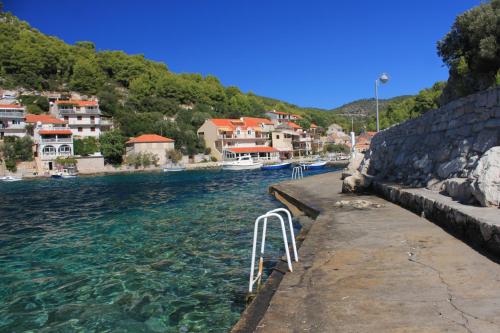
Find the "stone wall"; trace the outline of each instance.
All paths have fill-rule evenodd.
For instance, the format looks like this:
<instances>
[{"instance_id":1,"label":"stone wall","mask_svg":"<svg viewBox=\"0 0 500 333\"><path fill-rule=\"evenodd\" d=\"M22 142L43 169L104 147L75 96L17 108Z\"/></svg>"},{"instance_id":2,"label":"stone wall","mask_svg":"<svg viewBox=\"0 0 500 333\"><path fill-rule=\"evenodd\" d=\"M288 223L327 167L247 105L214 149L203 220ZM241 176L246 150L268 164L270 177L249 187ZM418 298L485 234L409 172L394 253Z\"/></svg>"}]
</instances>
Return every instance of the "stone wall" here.
<instances>
[{"instance_id":1,"label":"stone wall","mask_svg":"<svg viewBox=\"0 0 500 333\"><path fill-rule=\"evenodd\" d=\"M373 176L378 179L395 182L413 187L426 187L442 191L446 179L449 188L463 196L462 200L467 201L475 200L484 206L497 205L494 201L500 199L500 172L497 176L496 182L491 180L491 166L500 170L500 156L500 148L491 148L500 145L500 88L495 88L456 100L438 109L430 111L418 118L410 120L380 132L372 139L370 150L366 153L360 169L365 174ZM493 202L489 199L481 200L480 195L474 195L474 191L478 192L479 180L490 167L490 180L486 180L493 192Z\"/></svg>"}]
</instances>

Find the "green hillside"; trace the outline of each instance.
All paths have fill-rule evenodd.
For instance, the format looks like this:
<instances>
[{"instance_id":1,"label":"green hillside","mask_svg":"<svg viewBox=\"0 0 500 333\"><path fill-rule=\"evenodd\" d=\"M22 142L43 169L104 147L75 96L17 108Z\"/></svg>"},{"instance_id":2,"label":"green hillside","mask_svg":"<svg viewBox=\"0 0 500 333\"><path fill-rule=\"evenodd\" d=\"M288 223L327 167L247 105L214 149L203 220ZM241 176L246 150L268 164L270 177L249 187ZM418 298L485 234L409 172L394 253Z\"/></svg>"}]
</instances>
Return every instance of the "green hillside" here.
<instances>
[{"instance_id":1,"label":"green hillside","mask_svg":"<svg viewBox=\"0 0 500 333\"><path fill-rule=\"evenodd\" d=\"M216 77L209 75L204 77L199 74L178 74L171 72L165 64L145 59L143 55L129 55L121 51L96 51L95 46L92 42L80 42L70 45L55 37L47 36L9 13L1 13L0 18L0 87L7 88L21 87L38 90L65 91L76 91L83 94L96 95L100 98L102 109L105 114L115 117L124 135L131 136L146 132L161 132L176 136L182 132L186 138L180 138L184 145L195 136L194 130L208 117L262 116L264 111L272 108L300 114L305 117L305 122L315 122L323 126L330 124L330 114L324 110L303 108L274 99L241 92L237 87L224 87ZM175 123L163 120L176 118Z\"/></svg>"}]
</instances>

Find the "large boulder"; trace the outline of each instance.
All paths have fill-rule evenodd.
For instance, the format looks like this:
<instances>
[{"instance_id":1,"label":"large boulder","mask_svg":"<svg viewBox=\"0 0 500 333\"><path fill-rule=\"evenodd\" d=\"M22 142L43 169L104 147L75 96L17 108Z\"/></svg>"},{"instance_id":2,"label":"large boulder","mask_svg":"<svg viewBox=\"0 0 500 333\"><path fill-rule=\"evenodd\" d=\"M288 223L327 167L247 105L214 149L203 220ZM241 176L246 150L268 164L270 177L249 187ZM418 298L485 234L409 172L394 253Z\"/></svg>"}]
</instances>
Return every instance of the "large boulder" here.
<instances>
[{"instance_id":1,"label":"large boulder","mask_svg":"<svg viewBox=\"0 0 500 333\"><path fill-rule=\"evenodd\" d=\"M344 193L348 193L363 192L370 184L370 180L359 172L360 171L356 171L350 176L346 177L343 181L342 188L342 192Z\"/></svg>"},{"instance_id":2,"label":"large boulder","mask_svg":"<svg viewBox=\"0 0 500 333\"><path fill-rule=\"evenodd\" d=\"M479 160L476 167L471 176L472 194L481 205L486 207L489 206L500 206L500 145L489 149Z\"/></svg>"},{"instance_id":3,"label":"large boulder","mask_svg":"<svg viewBox=\"0 0 500 333\"><path fill-rule=\"evenodd\" d=\"M472 190L471 181L466 178L452 178L444 181L443 184L443 192L444 192L455 200L465 204L469 204L475 201L472 195Z\"/></svg>"},{"instance_id":4,"label":"large boulder","mask_svg":"<svg viewBox=\"0 0 500 333\"><path fill-rule=\"evenodd\" d=\"M347 167L343 170L342 175L342 179L344 179L356 173L360 167L361 164L364 158L364 154L360 153L355 153L351 158Z\"/></svg>"}]
</instances>

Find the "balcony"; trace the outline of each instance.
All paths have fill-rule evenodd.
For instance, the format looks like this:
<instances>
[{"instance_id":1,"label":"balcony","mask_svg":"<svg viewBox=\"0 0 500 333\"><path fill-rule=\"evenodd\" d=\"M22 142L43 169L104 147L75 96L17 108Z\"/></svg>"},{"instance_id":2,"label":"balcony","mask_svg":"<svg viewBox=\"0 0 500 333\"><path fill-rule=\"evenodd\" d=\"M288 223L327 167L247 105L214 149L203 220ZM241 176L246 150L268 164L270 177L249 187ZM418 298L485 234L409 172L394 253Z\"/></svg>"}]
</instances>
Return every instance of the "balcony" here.
<instances>
[{"instance_id":1,"label":"balcony","mask_svg":"<svg viewBox=\"0 0 500 333\"><path fill-rule=\"evenodd\" d=\"M99 109L91 109L83 108L79 110L78 111L74 109L58 109L59 113L63 115L72 114L77 114L75 115L83 114L96 115L100 115L101 113Z\"/></svg>"},{"instance_id":2,"label":"balcony","mask_svg":"<svg viewBox=\"0 0 500 333\"><path fill-rule=\"evenodd\" d=\"M23 119L24 117L24 112L22 111L0 111L0 118L8 118L19 119Z\"/></svg>"},{"instance_id":3,"label":"balcony","mask_svg":"<svg viewBox=\"0 0 500 333\"><path fill-rule=\"evenodd\" d=\"M25 124L14 124L4 125L0 124L0 129L6 131L21 131L25 130Z\"/></svg>"},{"instance_id":4,"label":"balcony","mask_svg":"<svg viewBox=\"0 0 500 333\"><path fill-rule=\"evenodd\" d=\"M73 141L73 139L71 138L41 138L41 142L44 143L72 143Z\"/></svg>"},{"instance_id":5,"label":"balcony","mask_svg":"<svg viewBox=\"0 0 500 333\"><path fill-rule=\"evenodd\" d=\"M218 139L223 140L270 140L270 137L263 136L251 137L238 137L234 135L232 136L218 135Z\"/></svg>"}]
</instances>

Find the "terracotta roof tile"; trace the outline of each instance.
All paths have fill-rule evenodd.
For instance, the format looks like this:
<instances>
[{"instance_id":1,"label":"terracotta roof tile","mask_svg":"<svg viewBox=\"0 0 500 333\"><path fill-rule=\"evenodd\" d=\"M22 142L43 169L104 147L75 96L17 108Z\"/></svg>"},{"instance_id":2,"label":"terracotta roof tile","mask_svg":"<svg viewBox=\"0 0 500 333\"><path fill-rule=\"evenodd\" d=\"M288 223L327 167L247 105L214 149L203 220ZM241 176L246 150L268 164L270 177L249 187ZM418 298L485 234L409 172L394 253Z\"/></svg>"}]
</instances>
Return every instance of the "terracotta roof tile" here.
<instances>
[{"instance_id":1,"label":"terracotta roof tile","mask_svg":"<svg viewBox=\"0 0 500 333\"><path fill-rule=\"evenodd\" d=\"M146 143L167 142L175 142L174 140L169 138L154 134L146 134L133 138L128 141L127 140L127 144L136 143Z\"/></svg>"},{"instance_id":2,"label":"terracotta roof tile","mask_svg":"<svg viewBox=\"0 0 500 333\"><path fill-rule=\"evenodd\" d=\"M27 123L35 123L40 122L43 124L63 124L67 123L64 120L55 118L49 115L41 115L27 114L25 118Z\"/></svg>"}]
</instances>

